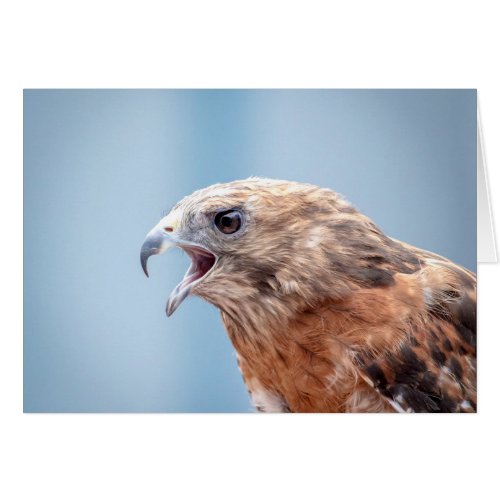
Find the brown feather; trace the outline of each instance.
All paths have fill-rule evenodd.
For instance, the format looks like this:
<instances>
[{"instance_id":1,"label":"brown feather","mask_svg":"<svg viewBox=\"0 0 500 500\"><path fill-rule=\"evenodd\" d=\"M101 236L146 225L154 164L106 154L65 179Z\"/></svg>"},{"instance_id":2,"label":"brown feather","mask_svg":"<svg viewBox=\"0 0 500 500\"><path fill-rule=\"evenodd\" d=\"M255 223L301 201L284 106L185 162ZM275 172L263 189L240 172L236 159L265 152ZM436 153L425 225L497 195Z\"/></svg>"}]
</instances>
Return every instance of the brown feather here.
<instances>
[{"instance_id":1,"label":"brown feather","mask_svg":"<svg viewBox=\"0 0 500 500\"><path fill-rule=\"evenodd\" d=\"M241 372L258 409L265 411L319 412L347 412L434 411L443 412L476 411L475 340L476 280L474 274L440 256L416 248L388 237L369 219L333 191L305 184L261 179L251 179L206 188L181 201L175 208L183 213L183 225L189 233L220 257L218 265L193 291L218 307L230 338L237 352ZM236 208L245 214L246 226L236 238L217 239L206 228L211 214L226 208Z\"/></svg>"}]
</instances>

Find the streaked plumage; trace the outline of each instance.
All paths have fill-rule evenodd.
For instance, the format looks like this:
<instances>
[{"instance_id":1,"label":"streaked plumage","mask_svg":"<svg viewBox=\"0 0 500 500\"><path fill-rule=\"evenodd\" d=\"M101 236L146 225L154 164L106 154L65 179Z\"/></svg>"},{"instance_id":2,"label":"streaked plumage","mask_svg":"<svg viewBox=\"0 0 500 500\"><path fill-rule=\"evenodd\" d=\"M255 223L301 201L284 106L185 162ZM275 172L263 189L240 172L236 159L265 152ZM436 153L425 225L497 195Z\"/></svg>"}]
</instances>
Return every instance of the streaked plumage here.
<instances>
[{"instance_id":1,"label":"streaked plumage","mask_svg":"<svg viewBox=\"0 0 500 500\"><path fill-rule=\"evenodd\" d=\"M207 187L185 198L149 233L141 253L144 269L148 257L173 245L183 247L193 259L192 266L169 300L166 313L171 314L188 294L200 296L220 309L223 322L235 349L242 374L256 408L263 411L322 412L471 412L476 410L476 279L473 273L440 256L413 247L384 235L374 223L333 191L308 184L254 178ZM224 223L231 231L240 223L235 233L223 234ZM218 214L230 214L221 222L214 222Z\"/></svg>"}]
</instances>

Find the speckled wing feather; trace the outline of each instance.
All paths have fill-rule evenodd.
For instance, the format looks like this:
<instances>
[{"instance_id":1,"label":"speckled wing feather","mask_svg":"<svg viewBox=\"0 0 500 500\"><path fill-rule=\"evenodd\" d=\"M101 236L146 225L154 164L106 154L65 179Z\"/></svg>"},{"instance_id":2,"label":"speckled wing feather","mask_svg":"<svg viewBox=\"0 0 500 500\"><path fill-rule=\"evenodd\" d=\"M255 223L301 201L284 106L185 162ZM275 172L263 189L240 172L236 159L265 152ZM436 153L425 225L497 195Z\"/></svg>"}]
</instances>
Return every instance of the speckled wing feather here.
<instances>
[{"instance_id":1,"label":"speckled wing feather","mask_svg":"<svg viewBox=\"0 0 500 500\"><path fill-rule=\"evenodd\" d=\"M405 339L397 349L374 356L371 352L362 352L355 358L364 379L381 393L395 410L402 412L476 412L476 280L474 274L439 256L419 250L419 257L425 266L420 272L426 276L428 287L423 288L426 299L425 311L419 320L409 324Z\"/></svg>"},{"instance_id":2,"label":"speckled wing feather","mask_svg":"<svg viewBox=\"0 0 500 500\"><path fill-rule=\"evenodd\" d=\"M312 185L279 180L253 178L204 188L183 199L150 232L140 252L144 270L148 257L172 245L184 248L193 261L184 279L172 293L167 306L168 315L191 293L215 305L221 312L223 323L236 350L241 372L256 408L262 411L319 412L389 412L393 411L436 412L475 411L476 275L443 258L391 238L335 191Z\"/></svg>"}]
</instances>

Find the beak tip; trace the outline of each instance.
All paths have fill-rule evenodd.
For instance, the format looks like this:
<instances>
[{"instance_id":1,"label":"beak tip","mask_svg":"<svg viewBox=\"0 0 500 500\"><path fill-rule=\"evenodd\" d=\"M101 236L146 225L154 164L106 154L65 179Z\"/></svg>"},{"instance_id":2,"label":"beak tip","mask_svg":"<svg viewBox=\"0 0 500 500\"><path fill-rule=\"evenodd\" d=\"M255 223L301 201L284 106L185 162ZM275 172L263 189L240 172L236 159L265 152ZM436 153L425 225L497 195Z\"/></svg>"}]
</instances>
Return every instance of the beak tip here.
<instances>
[{"instance_id":1,"label":"beak tip","mask_svg":"<svg viewBox=\"0 0 500 500\"><path fill-rule=\"evenodd\" d=\"M170 297L169 300L167 302L165 312L167 317L170 317L176 311L177 307L179 304L178 302L174 300L174 302Z\"/></svg>"},{"instance_id":2,"label":"beak tip","mask_svg":"<svg viewBox=\"0 0 500 500\"><path fill-rule=\"evenodd\" d=\"M166 305L165 312L167 317L170 317L173 313L175 310L175 306L174 308L171 299L169 298Z\"/></svg>"},{"instance_id":3,"label":"beak tip","mask_svg":"<svg viewBox=\"0 0 500 500\"><path fill-rule=\"evenodd\" d=\"M147 278L148 277L149 279L149 275L147 267L147 258L145 259L141 257L141 266L143 271Z\"/></svg>"}]
</instances>

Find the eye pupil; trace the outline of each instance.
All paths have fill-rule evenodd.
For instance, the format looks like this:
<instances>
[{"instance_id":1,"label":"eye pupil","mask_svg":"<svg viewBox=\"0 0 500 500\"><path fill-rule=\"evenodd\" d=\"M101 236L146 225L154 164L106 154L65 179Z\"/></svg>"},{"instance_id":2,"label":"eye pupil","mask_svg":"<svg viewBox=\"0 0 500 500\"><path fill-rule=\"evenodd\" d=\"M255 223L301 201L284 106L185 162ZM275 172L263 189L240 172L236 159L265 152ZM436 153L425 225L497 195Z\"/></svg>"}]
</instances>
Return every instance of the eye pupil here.
<instances>
[{"instance_id":1,"label":"eye pupil","mask_svg":"<svg viewBox=\"0 0 500 500\"><path fill-rule=\"evenodd\" d=\"M217 214L214 221L216 226L219 230L225 234L230 234L234 233L240 229L241 225L241 214L237 211L231 210L229 211L221 212Z\"/></svg>"},{"instance_id":2,"label":"eye pupil","mask_svg":"<svg viewBox=\"0 0 500 500\"><path fill-rule=\"evenodd\" d=\"M230 227L233 221L233 219L232 218L228 216L225 216L221 218L221 225L225 226L226 227Z\"/></svg>"}]
</instances>

